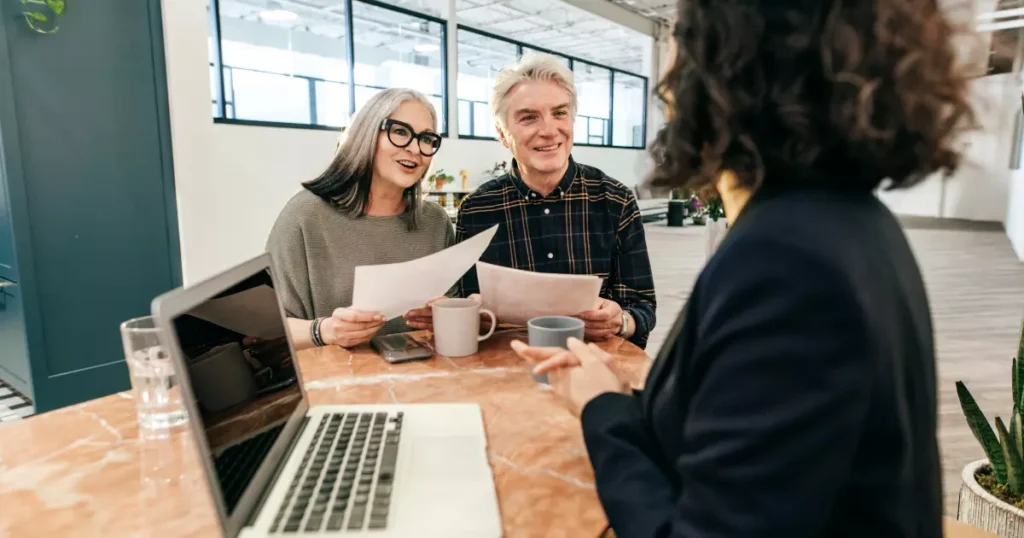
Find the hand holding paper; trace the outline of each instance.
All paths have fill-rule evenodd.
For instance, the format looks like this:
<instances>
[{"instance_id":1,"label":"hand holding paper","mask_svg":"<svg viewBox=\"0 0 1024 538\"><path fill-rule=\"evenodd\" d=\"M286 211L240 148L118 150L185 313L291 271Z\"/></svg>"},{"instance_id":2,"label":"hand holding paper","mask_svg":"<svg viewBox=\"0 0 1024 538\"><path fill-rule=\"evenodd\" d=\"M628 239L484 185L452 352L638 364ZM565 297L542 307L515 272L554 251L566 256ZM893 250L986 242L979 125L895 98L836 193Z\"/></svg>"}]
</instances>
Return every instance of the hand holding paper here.
<instances>
[{"instance_id":1,"label":"hand holding paper","mask_svg":"<svg viewBox=\"0 0 1024 538\"><path fill-rule=\"evenodd\" d=\"M577 275L542 273L513 269L477 261L476 265L483 307L492 310L500 322L523 325L533 317L558 315L573 316L596 308L602 281L599 277L592 275Z\"/></svg>"}]
</instances>

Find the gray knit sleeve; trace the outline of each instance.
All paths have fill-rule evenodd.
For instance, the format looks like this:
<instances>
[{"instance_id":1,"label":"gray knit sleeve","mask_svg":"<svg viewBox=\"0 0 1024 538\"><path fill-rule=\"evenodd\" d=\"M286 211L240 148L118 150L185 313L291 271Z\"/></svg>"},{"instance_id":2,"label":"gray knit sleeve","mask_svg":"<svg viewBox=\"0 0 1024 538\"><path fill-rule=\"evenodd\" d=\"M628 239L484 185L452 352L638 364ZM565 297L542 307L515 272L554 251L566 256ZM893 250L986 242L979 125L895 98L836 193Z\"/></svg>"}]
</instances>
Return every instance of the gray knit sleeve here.
<instances>
[{"instance_id":1,"label":"gray knit sleeve","mask_svg":"<svg viewBox=\"0 0 1024 538\"><path fill-rule=\"evenodd\" d=\"M300 319L313 319L314 311L303 229L290 203L282 211L272 229L267 242L267 252L271 254L273 274L278 295L287 316Z\"/></svg>"}]
</instances>

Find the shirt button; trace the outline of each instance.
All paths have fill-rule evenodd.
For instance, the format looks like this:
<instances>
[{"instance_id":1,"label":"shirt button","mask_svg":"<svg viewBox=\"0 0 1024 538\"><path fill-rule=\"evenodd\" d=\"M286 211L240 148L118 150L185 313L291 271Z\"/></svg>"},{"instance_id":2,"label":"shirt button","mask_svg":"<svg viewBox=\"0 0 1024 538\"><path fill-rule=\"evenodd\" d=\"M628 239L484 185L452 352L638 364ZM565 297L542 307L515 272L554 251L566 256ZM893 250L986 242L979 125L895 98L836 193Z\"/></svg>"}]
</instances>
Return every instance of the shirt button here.
<instances>
[{"instance_id":1,"label":"shirt button","mask_svg":"<svg viewBox=\"0 0 1024 538\"><path fill-rule=\"evenodd\" d=\"M549 259L553 259L554 255L553 253L548 253L548 257Z\"/></svg>"},{"instance_id":2,"label":"shirt button","mask_svg":"<svg viewBox=\"0 0 1024 538\"><path fill-rule=\"evenodd\" d=\"M544 213L545 215L550 214L550 209L545 208Z\"/></svg>"}]
</instances>

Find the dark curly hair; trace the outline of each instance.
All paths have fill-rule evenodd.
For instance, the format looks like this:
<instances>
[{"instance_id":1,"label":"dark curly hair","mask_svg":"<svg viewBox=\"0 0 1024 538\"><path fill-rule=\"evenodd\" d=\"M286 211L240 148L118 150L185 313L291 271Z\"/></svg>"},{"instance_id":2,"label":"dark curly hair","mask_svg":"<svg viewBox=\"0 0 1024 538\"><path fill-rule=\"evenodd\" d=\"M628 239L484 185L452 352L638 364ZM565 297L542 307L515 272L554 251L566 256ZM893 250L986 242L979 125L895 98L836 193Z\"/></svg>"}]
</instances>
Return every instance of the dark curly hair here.
<instances>
[{"instance_id":1,"label":"dark curly hair","mask_svg":"<svg viewBox=\"0 0 1024 538\"><path fill-rule=\"evenodd\" d=\"M681 187L707 192L723 169L734 171L743 185L757 189L763 184L819 184L859 190L872 190L888 179L888 188L908 187L934 172L952 173L961 162L957 141L963 131L976 127L968 96L968 76L952 43L957 30L934 0L683 0L679 2L679 21L674 25L675 59L656 90L666 107L667 121L651 147L655 166L649 181L656 186Z\"/></svg>"}]
</instances>

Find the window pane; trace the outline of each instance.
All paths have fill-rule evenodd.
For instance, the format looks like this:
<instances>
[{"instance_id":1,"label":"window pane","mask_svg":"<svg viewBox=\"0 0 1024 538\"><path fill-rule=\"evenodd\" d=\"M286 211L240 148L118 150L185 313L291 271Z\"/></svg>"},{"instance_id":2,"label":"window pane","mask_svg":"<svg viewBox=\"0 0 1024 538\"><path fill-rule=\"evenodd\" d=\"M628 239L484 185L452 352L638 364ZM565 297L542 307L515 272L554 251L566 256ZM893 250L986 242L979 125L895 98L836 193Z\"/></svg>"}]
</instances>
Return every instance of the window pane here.
<instances>
[{"instance_id":1,"label":"window pane","mask_svg":"<svg viewBox=\"0 0 1024 538\"><path fill-rule=\"evenodd\" d=\"M643 147L643 134L644 114L646 97L644 93L644 82L642 78L616 72L614 78L614 93L613 138L612 143L617 146L638 147Z\"/></svg>"},{"instance_id":2,"label":"window pane","mask_svg":"<svg viewBox=\"0 0 1024 538\"><path fill-rule=\"evenodd\" d=\"M225 109L230 105L236 119L289 122L307 124L322 121L344 121L348 116L348 110L336 111L334 107L347 105L336 100L337 87L344 87L348 77L347 73L344 0L320 0L325 9L298 9L287 3L272 13L265 6L234 0L220 0L221 49L224 69ZM325 82L342 83L334 86L320 86ZM315 105L317 118L310 117Z\"/></svg>"},{"instance_id":3,"label":"window pane","mask_svg":"<svg viewBox=\"0 0 1024 538\"><path fill-rule=\"evenodd\" d=\"M356 103L357 107L380 89L402 87L415 89L425 94L439 105L444 98L444 86L442 72L442 25L437 23L355 1L353 5L354 24ZM446 129L442 112L439 108L438 113L441 132Z\"/></svg>"},{"instance_id":4,"label":"window pane","mask_svg":"<svg viewBox=\"0 0 1024 538\"><path fill-rule=\"evenodd\" d=\"M236 68L233 71L234 92L235 96L234 108L238 119L251 119L306 124L310 123L309 79L277 74L266 73Z\"/></svg>"},{"instance_id":5,"label":"window pane","mask_svg":"<svg viewBox=\"0 0 1024 538\"><path fill-rule=\"evenodd\" d=\"M216 68L211 64L209 69L211 85L211 100L213 107L213 115L216 119L220 115L218 104L220 97L218 86L218 81L216 77Z\"/></svg>"},{"instance_id":6,"label":"window pane","mask_svg":"<svg viewBox=\"0 0 1024 538\"><path fill-rule=\"evenodd\" d=\"M316 81L316 102L317 124L331 126L343 126L347 124L349 105L348 84L322 81Z\"/></svg>"},{"instance_id":7,"label":"window pane","mask_svg":"<svg viewBox=\"0 0 1024 538\"><path fill-rule=\"evenodd\" d=\"M537 50L527 46L523 46L523 52L524 54L528 52L534 52L544 54L548 54L541 51ZM557 56L564 64L567 68L570 67L570 63L569 59L563 56Z\"/></svg>"},{"instance_id":8,"label":"window pane","mask_svg":"<svg viewBox=\"0 0 1024 538\"><path fill-rule=\"evenodd\" d=\"M579 118L589 120L594 117L606 120L610 117L610 102L611 74L610 70L582 62L574 62L574 69L575 81L578 94L578 115L574 136L574 142L597 144L609 144L607 132L595 133L596 128L590 125L594 122L584 123L582 133L579 128L580 124ZM604 125L607 123L598 123Z\"/></svg>"},{"instance_id":9,"label":"window pane","mask_svg":"<svg viewBox=\"0 0 1024 538\"><path fill-rule=\"evenodd\" d=\"M213 104L213 117L217 118L221 117L220 107L218 106L221 95L219 86L220 82L217 76L217 63L216 50L217 44L214 39L216 31L215 23L216 19L215 15L212 10L212 6L209 0L206 3L208 30L207 46L208 52L208 64L210 67L210 80L211 100Z\"/></svg>"},{"instance_id":10,"label":"window pane","mask_svg":"<svg viewBox=\"0 0 1024 538\"><path fill-rule=\"evenodd\" d=\"M516 45L461 29L458 33L458 56L459 60L457 84L457 96L460 103L459 134L467 136L494 137L494 121L489 111L490 94L497 74L502 68L515 63L517 49ZM466 103L467 115L470 105L473 111L472 120L462 118L462 103Z\"/></svg>"},{"instance_id":11,"label":"window pane","mask_svg":"<svg viewBox=\"0 0 1024 538\"><path fill-rule=\"evenodd\" d=\"M497 133L495 129L495 121L491 113L489 104L485 103L474 102L473 107L474 111L473 116L474 121L473 126L473 131L476 136L497 138Z\"/></svg>"},{"instance_id":12,"label":"window pane","mask_svg":"<svg viewBox=\"0 0 1024 538\"><path fill-rule=\"evenodd\" d=\"M587 117L577 114L574 124L574 143L587 143L589 121Z\"/></svg>"},{"instance_id":13,"label":"window pane","mask_svg":"<svg viewBox=\"0 0 1024 538\"><path fill-rule=\"evenodd\" d=\"M382 88L376 87L365 86L357 84L355 90L355 108L357 111L374 95L382 90ZM356 76L356 80L360 80L358 74Z\"/></svg>"},{"instance_id":14,"label":"window pane","mask_svg":"<svg viewBox=\"0 0 1024 538\"><path fill-rule=\"evenodd\" d=\"M471 103L460 99L458 102L458 120L459 124L458 131L459 135L468 135L472 132L471 121L472 123L471 112L472 108Z\"/></svg>"}]
</instances>

